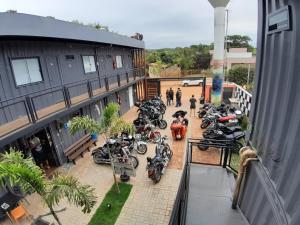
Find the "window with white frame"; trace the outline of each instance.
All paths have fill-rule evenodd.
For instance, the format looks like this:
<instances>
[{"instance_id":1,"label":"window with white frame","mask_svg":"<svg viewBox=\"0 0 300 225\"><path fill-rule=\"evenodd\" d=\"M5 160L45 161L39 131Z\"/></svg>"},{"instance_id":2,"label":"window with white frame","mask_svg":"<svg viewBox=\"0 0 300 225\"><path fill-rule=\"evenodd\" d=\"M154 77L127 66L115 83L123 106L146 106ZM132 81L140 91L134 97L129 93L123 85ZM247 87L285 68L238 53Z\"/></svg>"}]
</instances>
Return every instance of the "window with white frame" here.
<instances>
[{"instance_id":1,"label":"window with white frame","mask_svg":"<svg viewBox=\"0 0 300 225\"><path fill-rule=\"evenodd\" d=\"M95 57L93 56L82 56L83 64L85 73L89 73L96 72Z\"/></svg>"},{"instance_id":2,"label":"window with white frame","mask_svg":"<svg viewBox=\"0 0 300 225\"><path fill-rule=\"evenodd\" d=\"M11 62L16 84L18 86L34 83L38 82L43 81L43 80L40 67L39 60L38 58L26 58L22 59L12 59Z\"/></svg>"},{"instance_id":3,"label":"window with white frame","mask_svg":"<svg viewBox=\"0 0 300 225\"><path fill-rule=\"evenodd\" d=\"M117 57L116 55L116 67L118 68L122 68L122 58L119 54Z\"/></svg>"}]
</instances>

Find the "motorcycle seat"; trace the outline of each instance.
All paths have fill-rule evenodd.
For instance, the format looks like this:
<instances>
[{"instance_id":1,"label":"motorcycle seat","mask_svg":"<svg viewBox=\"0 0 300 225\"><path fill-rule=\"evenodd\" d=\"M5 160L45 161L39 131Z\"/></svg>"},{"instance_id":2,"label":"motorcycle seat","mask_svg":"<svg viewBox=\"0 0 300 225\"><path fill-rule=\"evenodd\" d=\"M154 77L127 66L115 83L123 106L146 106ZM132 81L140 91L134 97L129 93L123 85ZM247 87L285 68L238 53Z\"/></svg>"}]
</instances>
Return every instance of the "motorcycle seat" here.
<instances>
[{"instance_id":1,"label":"motorcycle seat","mask_svg":"<svg viewBox=\"0 0 300 225\"><path fill-rule=\"evenodd\" d=\"M237 131L231 134L225 135L225 138L229 140L234 140L239 139L243 137L245 137L245 135L244 131Z\"/></svg>"},{"instance_id":2,"label":"motorcycle seat","mask_svg":"<svg viewBox=\"0 0 300 225\"><path fill-rule=\"evenodd\" d=\"M239 126L237 126L227 127L225 125L223 129L233 132L240 131L242 131L242 128Z\"/></svg>"}]
</instances>

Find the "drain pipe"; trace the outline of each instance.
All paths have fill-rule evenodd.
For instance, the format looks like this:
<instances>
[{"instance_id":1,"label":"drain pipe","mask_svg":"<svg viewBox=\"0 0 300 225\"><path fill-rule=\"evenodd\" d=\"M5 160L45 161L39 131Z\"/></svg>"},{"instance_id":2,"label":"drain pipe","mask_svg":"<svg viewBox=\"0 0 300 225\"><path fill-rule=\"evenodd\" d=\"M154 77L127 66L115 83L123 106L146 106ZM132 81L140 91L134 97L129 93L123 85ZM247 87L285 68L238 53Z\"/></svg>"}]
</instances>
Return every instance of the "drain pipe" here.
<instances>
[{"instance_id":1,"label":"drain pipe","mask_svg":"<svg viewBox=\"0 0 300 225\"><path fill-rule=\"evenodd\" d=\"M239 166L238 175L236 183L235 192L234 190L232 205L232 209L236 209L237 207L238 199L240 194L242 181L246 173L246 169L251 161L257 161L257 155L256 151L247 146L242 148L241 148L239 152L240 158L240 162Z\"/></svg>"}]
</instances>

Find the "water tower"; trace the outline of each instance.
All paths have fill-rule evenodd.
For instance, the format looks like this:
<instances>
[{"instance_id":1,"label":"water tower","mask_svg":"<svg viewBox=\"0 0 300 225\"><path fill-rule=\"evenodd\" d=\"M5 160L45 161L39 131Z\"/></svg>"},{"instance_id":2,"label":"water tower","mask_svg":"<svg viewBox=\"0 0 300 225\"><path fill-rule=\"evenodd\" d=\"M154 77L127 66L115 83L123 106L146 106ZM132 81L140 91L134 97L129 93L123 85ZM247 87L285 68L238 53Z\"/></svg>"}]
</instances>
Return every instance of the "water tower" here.
<instances>
[{"instance_id":1,"label":"water tower","mask_svg":"<svg viewBox=\"0 0 300 225\"><path fill-rule=\"evenodd\" d=\"M223 87L224 73L223 64L224 66L224 47L225 25L225 8L230 0L208 0L210 3L214 8L214 43L213 66L213 76L211 96L211 102L217 105L220 105L222 98Z\"/></svg>"}]
</instances>

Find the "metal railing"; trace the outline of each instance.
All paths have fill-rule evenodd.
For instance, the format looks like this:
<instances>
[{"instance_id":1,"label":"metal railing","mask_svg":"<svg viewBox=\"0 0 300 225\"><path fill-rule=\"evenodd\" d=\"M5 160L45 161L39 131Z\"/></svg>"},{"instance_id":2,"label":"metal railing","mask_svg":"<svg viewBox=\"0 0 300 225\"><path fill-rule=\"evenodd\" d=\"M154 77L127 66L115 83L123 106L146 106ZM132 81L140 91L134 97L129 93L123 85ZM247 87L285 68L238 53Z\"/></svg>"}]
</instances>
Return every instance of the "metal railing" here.
<instances>
[{"instance_id":1,"label":"metal railing","mask_svg":"<svg viewBox=\"0 0 300 225\"><path fill-rule=\"evenodd\" d=\"M190 159L191 157L190 163L200 164L207 165L221 166L224 168L230 169L234 174L237 174L237 170L239 162L239 153L238 155L239 150L243 145L237 141L227 140L222 140L210 139L204 138L206 139L189 139L191 146L189 150L190 154ZM200 148L208 150L201 151ZM199 155L203 155L206 157L199 157ZM212 157L215 160L209 161ZM197 156L198 153L198 157Z\"/></svg>"},{"instance_id":2,"label":"metal railing","mask_svg":"<svg viewBox=\"0 0 300 225\"><path fill-rule=\"evenodd\" d=\"M91 99L104 93L123 86L145 76L145 68L138 68L130 70L119 75L119 74L111 76L101 77L97 77L83 81L78 81L62 85L45 89L40 93L41 91L29 93L27 95L23 95L1 101L0 102L0 116L8 122L0 123L0 137L7 135L16 130L22 128L27 125L38 121L55 113L65 110L84 101ZM14 129L11 130L7 128L10 123L20 118L27 119L27 123L21 124ZM17 109L17 105L22 104L23 109L22 110L19 105L20 110ZM18 111L20 112L13 112Z\"/></svg>"},{"instance_id":3,"label":"metal railing","mask_svg":"<svg viewBox=\"0 0 300 225\"><path fill-rule=\"evenodd\" d=\"M186 150L187 154L186 155L185 162L181 178L178 190L174 204L172 213L170 218L169 225L185 225L187 205L188 203L189 186L190 176L190 165L194 163L199 164L219 166L231 170L234 174L238 174L236 168L232 167L232 160L233 154L236 154L236 146L228 141L222 140L218 140L212 144L200 142L204 139L193 139L189 138L187 142ZM199 144L203 145L203 147L209 147L220 148L220 157L218 163L214 164L211 164L203 162L195 161L193 158L193 147L198 147Z\"/></svg>"},{"instance_id":4,"label":"metal railing","mask_svg":"<svg viewBox=\"0 0 300 225\"><path fill-rule=\"evenodd\" d=\"M175 201L169 223L169 225L183 225L185 224L186 214L187 203L188 199L189 183L190 173L189 175L190 169L189 170L190 162L190 154L188 150L185 160L183 171L181 177L179 186ZM190 149L190 144L191 144L188 140L186 149Z\"/></svg>"}]
</instances>

